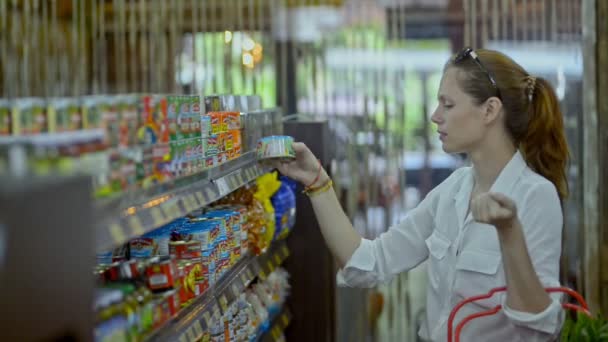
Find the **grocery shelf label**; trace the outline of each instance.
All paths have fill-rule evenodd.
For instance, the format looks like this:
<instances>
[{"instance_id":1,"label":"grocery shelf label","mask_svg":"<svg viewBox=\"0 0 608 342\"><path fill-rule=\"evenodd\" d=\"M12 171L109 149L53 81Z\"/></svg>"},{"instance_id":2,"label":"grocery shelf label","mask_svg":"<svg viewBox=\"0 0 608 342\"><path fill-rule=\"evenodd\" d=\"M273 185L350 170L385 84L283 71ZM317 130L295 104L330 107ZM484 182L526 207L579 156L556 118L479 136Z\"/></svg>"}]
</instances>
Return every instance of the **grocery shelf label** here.
<instances>
[{"instance_id":1,"label":"grocery shelf label","mask_svg":"<svg viewBox=\"0 0 608 342\"><path fill-rule=\"evenodd\" d=\"M206 204L205 199L202 192L201 191L197 191L195 194L196 197L198 201L199 205L203 206L204 205Z\"/></svg>"},{"instance_id":2,"label":"grocery shelf label","mask_svg":"<svg viewBox=\"0 0 608 342\"><path fill-rule=\"evenodd\" d=\"M215 180L215 183L218 188L220 197L224 197L225 196L232 191L229 190L231 189L228 184L226 180L226 177L222 177L220 178Z\"/></svg>"},{"instance_id":3,"label":"grocery shelf label","mask_svg":"<svg viewBox=\"0 0 608 342\"><path fill-rule=\"evenodd\" d=\"M140 218L136 215L129 217L128 222L129 220L129 225L131 229L135 235L141 235L145 232L142 225Z\"/></svg>"},{"instance_id":4,"label":"grocery shelf label","mask_svg":"<svg viewBox=\"0 0 608 342\"><path fill-rule=\"evenodd\" d=\"M211 327L210 320L211 319L209 311L205 311L203 314L203 318L207 327Z\"/></svg>"},{"instance_id":5,"label":"grocery shelf label","mask_svg":"<svg viewBox=\"0 0 608 342\"><path fill-rule=\"evenodd\" d=\"M289 250L287 246L284 243L281 248L281 250L283 254L284 259L288 258L289 254Z\"/></svg>"},{"instance_id":6,"label":"grocery shelf label","mask_svg":"<svg viewBox=\"0 0 608 342\"><path fill-rule=\"evenodd\" d=\"M222 295L219 300L221 308L222 308L222 312L226 312L228 308L228 303L227 299L225 295Z\"/></svg>"},{"instance_id":7,"label":"grocery shelf label","mask_svg":"<svg viewBox=\"0 0 608 342\"><path fill-rule=\"evenodd\" d=\"M159 226L165 223L165 218L161 210L157 207L154 207L150 209L150 213L152 217L154 225L157 226Z\"/></svg>"},{"instance_id":8,"label":"grocery shelf label","mask_svg":"<svg viewBox=\"0 0 608 342\"><path fill-rule=\"evenodd\" d=\"M179 340L181 342L189 342L188 338L187 338L186 334L182 334Z\"/></svg>"},{"instance_id":9,"label":"grocery shelf label","mask_svg":"<svg viewBox=\"0 0 608 342\"><path fill-rule=\"evenodd\" d=\"M235 299L239 297L240 293L240 290L238 286L236 285L238 284L233 284L232 286L232 290L233 294L235 297Z\"/></svg>"},{"instance_id":10,"label":"grocery shelf label","mask_svg":"<svg viewBox=\"0 0 608 342\"><path fill-rule=\"evenodd\" d=\"M278 267L279 266L280 266L282 262L282 260L278 253L276 254L274 254L275 261Z\"/></svg>"},{"instance_id":11,"label":"grocery shelf label","mask_svg":"<svg viewBox=\"0 0 608 342\"><path fill-rule=\"evenodd\" d=\"M111 223L109 227L109 231L114 243L118 244L122 243L126 240L126 236L122 228L119 224L115 223Z\"/></svg>"},{"instance_id":12,"label":"grocery shelf label","mask_svg":"<svg viewBox=\"0 0 608 342\"><path fill-rule=\"evenodd\" d=\"M201 323L199 320L196 320L193 325L193 329L196 336L195 338L199 338L203 333Z\"/></svg>"}]
</instances>

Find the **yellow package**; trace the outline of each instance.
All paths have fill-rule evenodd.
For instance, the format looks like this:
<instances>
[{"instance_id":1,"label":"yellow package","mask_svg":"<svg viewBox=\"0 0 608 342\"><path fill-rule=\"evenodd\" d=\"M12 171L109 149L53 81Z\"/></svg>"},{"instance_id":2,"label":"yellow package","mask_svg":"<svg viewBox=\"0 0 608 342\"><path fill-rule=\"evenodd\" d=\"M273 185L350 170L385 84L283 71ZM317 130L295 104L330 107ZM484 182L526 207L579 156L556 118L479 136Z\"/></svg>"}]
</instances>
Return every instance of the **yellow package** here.
<instances>
[{"instance_id":1,"label":"yellow package","mask_svg":"<svg viewBox=\"0 0 608 342\"><path fill-rule=\"evenodd\" d=\"M275 211L270 198L277 192L282 183L278 179L277 171L263 175L256 180L257 190L254 195L255 198L261 202L264 208L266 220L266 228L261 237L268 246L272 241L275 233Z\"/></svg>"}]
</instances>

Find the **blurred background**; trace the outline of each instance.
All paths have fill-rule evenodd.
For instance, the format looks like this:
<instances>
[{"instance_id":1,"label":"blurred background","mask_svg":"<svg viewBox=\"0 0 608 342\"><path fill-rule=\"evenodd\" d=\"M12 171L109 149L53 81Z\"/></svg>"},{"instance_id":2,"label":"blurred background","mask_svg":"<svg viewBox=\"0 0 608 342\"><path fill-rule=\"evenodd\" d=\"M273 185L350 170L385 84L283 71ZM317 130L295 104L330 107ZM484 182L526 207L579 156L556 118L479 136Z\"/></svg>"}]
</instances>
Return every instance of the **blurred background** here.
<instances>
[{"instance_id":1,"label":"blurred background","mask_svg":"<svg viewBox=\"0 0 608 342\"><path fill-rule=\"evenodd\" d=\"M195 94L202 95L233 94L258 95L265 108L280 108L283 122L327 122L328 135L321 144L331 157L324 161L334 177L342 205L360 233L369 239L377 236L404 217L433 187L467 162L463 156L443 154L430 117L437 103L436 96L443 67L450 56L465 46L495 49L506 53L534 75L545 77L555 86L564 113L571 158L568 173L571 195L564 204L565 216L562 283L583 293L594 309L608 311L608 255L604 250L608 243L606 175L608 103L598 95L608 92L608 32L606 26L607 2L600 0L153 0L0 0L0 107L11 108L17 100L27 98L43 99L141 93ZM298 275L293 275L294 298L289 304L294 320L284 332L288 341L416 341L416 333L424 312L426 277L424 264L375 289L336 289L333 277L324 278L322 288L297 287ZM333 259L319 259L312 270L293 267L292 273L334 273ZM327 254L324 245L299 239L295 232L288 243L297 251L300 245ZM315 323L315 307L324 312L322 322ZM294 251L292 263L298 264L298 257L315 258ZM319 290L326 293L318 303Z\"/></svg>"}]
</instances>

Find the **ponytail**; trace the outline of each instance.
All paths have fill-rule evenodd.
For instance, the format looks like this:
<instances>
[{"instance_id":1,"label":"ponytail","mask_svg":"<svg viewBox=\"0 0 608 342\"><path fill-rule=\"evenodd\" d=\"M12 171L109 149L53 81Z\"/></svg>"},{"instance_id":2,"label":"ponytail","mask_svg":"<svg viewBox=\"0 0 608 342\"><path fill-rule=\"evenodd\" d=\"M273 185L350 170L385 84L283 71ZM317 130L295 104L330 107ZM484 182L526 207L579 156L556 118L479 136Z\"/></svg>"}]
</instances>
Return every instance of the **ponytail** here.
<instances>
[{"instance_id":1,"label":"ponytail","mask_svg":"<svg viewBox=\"0 0 608 342\"><path fill-rule=\"evenodd\" d=\"M530 117L528 126L520 142L520 149L529 167L552 182L556 188L562 203L568 194L568 187L566 169L569 157L569 153L565 135L564 121L555 92L548 81L540 77L534 78L528 76L525 80L528 84L525 91L529 102L529 113Z\"/></svg>"}]
</instances>

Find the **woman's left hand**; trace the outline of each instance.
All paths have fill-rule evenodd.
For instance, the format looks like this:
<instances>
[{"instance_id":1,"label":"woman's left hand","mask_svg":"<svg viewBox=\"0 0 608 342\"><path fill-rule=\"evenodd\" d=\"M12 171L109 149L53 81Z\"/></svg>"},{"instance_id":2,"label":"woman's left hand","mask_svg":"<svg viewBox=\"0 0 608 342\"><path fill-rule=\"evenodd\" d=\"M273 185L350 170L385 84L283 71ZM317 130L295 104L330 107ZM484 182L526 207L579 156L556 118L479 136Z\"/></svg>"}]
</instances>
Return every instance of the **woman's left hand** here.
<instances>
[{"instance_id":1,"label":"woman's left hand","mask_svg":"<svg viewBox=\"0 0 608 342\"><path fill-rule=\"evenodd\" d=\"M480 195L473 199L471 203L471 211L474 219L478 222L492 225L499 229L506 227L511 226L514 221L517 217L517 208L515 202L503 194L489 192Z\"/></svg>"}]
</instances>

